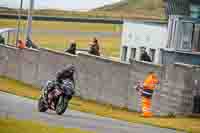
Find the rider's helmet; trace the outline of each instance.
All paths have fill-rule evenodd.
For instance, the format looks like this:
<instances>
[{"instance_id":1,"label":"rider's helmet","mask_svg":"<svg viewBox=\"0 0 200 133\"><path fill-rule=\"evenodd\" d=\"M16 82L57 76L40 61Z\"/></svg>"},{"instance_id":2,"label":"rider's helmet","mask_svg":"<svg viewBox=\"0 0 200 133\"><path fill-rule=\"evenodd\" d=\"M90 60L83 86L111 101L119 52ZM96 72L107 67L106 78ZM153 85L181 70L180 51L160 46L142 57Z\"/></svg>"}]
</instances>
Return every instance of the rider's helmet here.
<instances>
[{"instance_id":1,"label":"rider's helmet","mask_svg":"<svg viewBox=\"0 0 200 133\"><path fill-rule=\"evenodd\" d=\"M64 69L57 73L57 77L56 77L58 81L65 80L65 79L69 79L74 80L74 77L73 77L75 70L75 66L71 64L69 65L67 65Z\"/></svg>"},{"instance_id":2,"label":"rider's helmet","mask_svg":"<svg viewBox=\"0 0 200 133\"><path fill-rule=\"evenodd\" d=\"M70 76L74 74L75 70L75 66L71 64L72 65L68 65L64 70L64 72L66 76Z\"/></svg>"}]
</instances>

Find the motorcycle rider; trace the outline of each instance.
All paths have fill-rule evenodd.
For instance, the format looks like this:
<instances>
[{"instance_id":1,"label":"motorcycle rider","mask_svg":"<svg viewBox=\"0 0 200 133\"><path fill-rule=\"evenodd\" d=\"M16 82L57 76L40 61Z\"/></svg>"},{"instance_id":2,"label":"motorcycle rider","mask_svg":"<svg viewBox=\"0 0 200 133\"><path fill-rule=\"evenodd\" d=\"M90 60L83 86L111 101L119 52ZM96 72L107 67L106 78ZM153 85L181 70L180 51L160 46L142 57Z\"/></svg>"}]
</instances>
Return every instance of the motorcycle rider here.
<instances>
[{"instance_id":1,"label":"motorcycle rider","mask_svg":"<svg viewBox=\"0 0 200 133\"><path fill-rule=\"evenodd\" d=\"M64 91L65 89L65 92L69 95L74 95L75 91L74 93L75 85L74 74L75 70L75 66L74 65L70 65L68 66L62 70L57 73L56 76L56 80L59 84Z\"/></svg>"},{"instance_id":2,"label":"motorcycle rider","mask_svg":"<svg viewBox=\"0 0 200 133\"><path fill-rule=\"evenodd\" d=\"M52 97L48 97L50 96L52 95L47 95L51 92L58 87L62 89L69 98L69 100L71 99L75 92L74 90L75 88L75 82L74 78L75 66L73 65L68 65L68 66L58 72L57 72L56 76L56 80L47 82L47 92L45 97L46 101L50 101L48 102L52 103ZM52 106L54 106L53 104Z\"/></svg>"}]
</instances>

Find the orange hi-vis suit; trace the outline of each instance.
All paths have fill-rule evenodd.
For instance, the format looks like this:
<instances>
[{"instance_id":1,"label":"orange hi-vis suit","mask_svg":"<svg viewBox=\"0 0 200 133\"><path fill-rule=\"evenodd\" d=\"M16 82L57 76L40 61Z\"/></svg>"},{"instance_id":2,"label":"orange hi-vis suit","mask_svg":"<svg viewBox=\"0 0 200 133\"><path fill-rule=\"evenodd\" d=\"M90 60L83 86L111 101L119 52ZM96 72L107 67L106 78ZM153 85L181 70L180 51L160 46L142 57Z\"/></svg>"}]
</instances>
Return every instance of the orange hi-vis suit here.
<instances>
[{"instance_id":1,"label":"orange hi-vis suit","mask_svg":"<svg viewBox=\"0 0 200 133\"><path fill-rule=\"evenodd\" d=\"M152 98L153 92L156 87L156 84L158 84L158 80L157 76L153 73L152 73L148 75L144 81L143 85L144 87L142 94L142 116L147 117L151 117L152 115L151 108Z\"/></svg>"}]
</instances>

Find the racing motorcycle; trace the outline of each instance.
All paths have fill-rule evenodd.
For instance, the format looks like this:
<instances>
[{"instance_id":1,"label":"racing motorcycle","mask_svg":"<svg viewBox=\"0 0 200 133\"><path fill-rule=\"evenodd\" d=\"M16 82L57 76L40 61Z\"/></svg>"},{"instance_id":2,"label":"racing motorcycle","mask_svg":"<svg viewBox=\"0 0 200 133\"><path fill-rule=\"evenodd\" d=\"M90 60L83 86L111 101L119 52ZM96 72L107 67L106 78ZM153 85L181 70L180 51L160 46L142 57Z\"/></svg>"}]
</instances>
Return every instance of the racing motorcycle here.
<instances>
[{"instance_id":1,"label":"racing motorcycle","mask_svg":"<svg viewBox=\"0 0 200 133\"><path fill-rule=\"evenodd\" d=\"M48 110L48 109L53 110L59 115L62 115L66 110L68 106L69 102L71 99L73 94L74 94L73 90L68 90L62 89L61 85L55 81L48 81L44 87L42 87L42 92L38 102L38 108L39 112L44 112ZM65 85L65 84L66 83L62 84Z\"/></svg>"}]
</instances>

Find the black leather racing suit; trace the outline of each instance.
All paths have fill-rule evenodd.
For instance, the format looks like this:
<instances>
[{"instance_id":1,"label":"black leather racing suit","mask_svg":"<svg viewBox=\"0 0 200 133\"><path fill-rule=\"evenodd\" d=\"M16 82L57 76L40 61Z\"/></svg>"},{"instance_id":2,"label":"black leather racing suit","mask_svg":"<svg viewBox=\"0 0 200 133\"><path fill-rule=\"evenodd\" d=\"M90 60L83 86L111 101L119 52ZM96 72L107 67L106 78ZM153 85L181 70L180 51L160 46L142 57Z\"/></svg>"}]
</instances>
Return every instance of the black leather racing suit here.
<instances>
[{"instance_id":1,"label":"black leather racing suit","mask_svg":"<svg viewBox=\"0 0 200 133\"><path fill-rule=\"evenodd\" d=\"M76 68L72 65L69 66L63 69L56 74L56 80L50 81L48 81L45 87L46 93L45 91L45 96L46 102L48 98L47 97L48 93L50 92L57 87L58 87L64 90L65 94L66 95L71 99L75 92L74 89L75 91L75 82L73 77L75 69Z\"/></svg>"}]
</instances>

